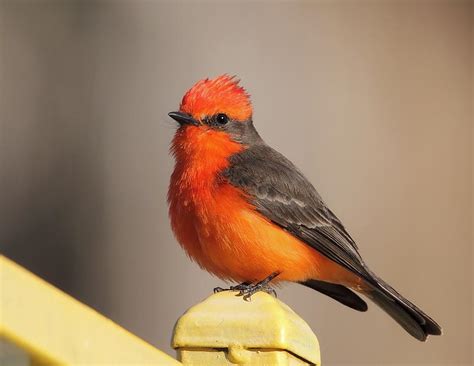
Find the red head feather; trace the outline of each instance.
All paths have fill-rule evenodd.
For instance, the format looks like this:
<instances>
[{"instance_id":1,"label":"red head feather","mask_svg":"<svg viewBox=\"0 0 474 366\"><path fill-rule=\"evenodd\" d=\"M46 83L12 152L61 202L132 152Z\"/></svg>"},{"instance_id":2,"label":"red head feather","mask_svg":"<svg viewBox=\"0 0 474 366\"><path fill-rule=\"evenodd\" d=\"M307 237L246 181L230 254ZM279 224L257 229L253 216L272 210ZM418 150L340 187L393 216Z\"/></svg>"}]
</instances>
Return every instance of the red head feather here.
<instances>
[{"instance_id":1,"label":"red head feather","mask_svg":"<svg viewBox=\"0 0 474 366\"><path fill-rule=\"evenodd\" d=\"M204 79L196 83L183 97L180 107L180 111L191 115L196 119L200 120L205 117L214 115L218 113L223 113L227 114L229 118L242 121L249 119L252 115L252 108L249 94L246 92L244 88L238 85L239 81L236 77L225 74L213 79Z\"/></svg>"}]
</instances>

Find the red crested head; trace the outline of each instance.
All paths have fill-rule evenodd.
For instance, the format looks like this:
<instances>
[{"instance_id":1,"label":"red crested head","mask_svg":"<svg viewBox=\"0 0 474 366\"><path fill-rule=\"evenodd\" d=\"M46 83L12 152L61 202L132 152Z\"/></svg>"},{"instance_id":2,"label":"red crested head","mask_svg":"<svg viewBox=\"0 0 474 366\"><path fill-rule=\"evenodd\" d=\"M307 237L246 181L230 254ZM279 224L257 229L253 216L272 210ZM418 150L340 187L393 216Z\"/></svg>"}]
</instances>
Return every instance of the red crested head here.
<instances>
[{"instance_id":1,"label":"red crested head","mask_svg":"<svg viewBox=\"0 0 474 366\"><path fill-rule=\"evenodd\" d=\"M187 91L182 100L179 111L190 115L195 119L200 121L207 117L222 113L226 114L229 118L239 121L245 121L252 117L252 107L249 95L243 87L239 86L239 80L234 76L230 76L225 74L213 79L204 79L197 82L192 88Z\"/></svg>"}]
</instances>

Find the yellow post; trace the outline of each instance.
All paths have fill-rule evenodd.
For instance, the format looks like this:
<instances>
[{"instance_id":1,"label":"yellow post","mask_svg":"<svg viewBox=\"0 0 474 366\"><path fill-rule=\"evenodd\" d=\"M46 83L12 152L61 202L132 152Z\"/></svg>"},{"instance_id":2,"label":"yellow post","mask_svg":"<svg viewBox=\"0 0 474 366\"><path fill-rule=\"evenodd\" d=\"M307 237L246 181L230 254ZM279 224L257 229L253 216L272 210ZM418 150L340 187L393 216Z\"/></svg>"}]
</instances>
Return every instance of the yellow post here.
<instances>
[{"instance_id":1,"label":"yellow post","mask_svg":"<svg viewBox=\"0 0 474 366\"><path fill-rule=\"evenodd\" d=\"M252 296L251 301L247 302L240 297L235 297L236 293L227 291L215 294L189 309L178 321L175 328L172 344L177 351L179 360L185 365L205 365L209 366L236 365L272 365L276 366L289 365L321 365L319 345L318 340L305 321L286 305L272 296L265 293L258 293Z\"/></svg>"}]
</instances>

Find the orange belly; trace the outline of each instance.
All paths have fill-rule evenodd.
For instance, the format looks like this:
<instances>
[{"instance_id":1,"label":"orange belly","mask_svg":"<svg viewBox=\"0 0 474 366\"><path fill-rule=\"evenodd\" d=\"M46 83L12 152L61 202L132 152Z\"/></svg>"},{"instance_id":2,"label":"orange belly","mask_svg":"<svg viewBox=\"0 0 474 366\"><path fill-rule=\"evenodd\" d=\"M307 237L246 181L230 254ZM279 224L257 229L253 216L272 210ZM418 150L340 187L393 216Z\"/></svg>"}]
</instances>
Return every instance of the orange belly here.
<instances>
[{"instance_id":1,"label":"orange belly","mask_svg":"<svg viewBox=\"0 0 474 366\"><path fill-rule=\"evenodd\" d=\"M321 254L292 235L271 222L261 215L246 200L238 189L224 182L211 190L202 189L197 193L184 190L170 194L170 212L172 227L179 241L191 258L208 271L221 278L238 282L262 280L275 271L281 274L272 282L285 281L299 282L309 279L316 279L353 286L358 282L358 277Z\"/></svg>"}]
</instances>

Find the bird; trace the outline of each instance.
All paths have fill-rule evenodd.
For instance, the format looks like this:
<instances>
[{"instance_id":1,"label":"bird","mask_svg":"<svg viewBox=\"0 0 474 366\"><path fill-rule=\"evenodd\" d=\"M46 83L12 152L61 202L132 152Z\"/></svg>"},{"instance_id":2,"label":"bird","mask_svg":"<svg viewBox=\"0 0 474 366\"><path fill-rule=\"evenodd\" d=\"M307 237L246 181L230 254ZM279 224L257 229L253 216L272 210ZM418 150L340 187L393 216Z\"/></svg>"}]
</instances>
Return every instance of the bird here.
<instances>
[{"instance_id":1,"label":"bird","mask_svg":"<svg viewBox=\"0 0 474 366\"><path fill-rule=\"evenodd\" d=\"M168 191L169 218L174 235L189 257L201 267L222 280L239 283L229 288L248 301L257 291L274 292L274 285L290 282L301 284L322 293L355 310L363 312L369 309L361 294L380 307L414 338L424 342L429 335L442 335L442 329L433 319L370 270L360 254L359 248L342 223L299 169L287 158L263 141L253 124L253 108L249 93L240 84L237 76L225 75L200 80L184 94L178 110L167 114L179 124L169 149L175 161Z\"/></svg>"}]
</instances>

